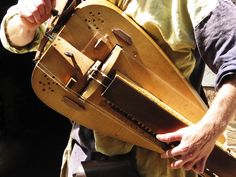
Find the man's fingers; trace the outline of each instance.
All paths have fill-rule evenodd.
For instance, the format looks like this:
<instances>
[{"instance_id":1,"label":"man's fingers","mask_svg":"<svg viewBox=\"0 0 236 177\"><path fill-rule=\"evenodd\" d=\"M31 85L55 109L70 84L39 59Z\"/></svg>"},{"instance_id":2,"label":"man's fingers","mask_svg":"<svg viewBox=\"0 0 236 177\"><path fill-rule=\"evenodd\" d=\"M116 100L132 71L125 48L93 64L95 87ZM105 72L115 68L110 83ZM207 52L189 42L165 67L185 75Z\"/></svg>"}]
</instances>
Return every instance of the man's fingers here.
<instances>
[{"instance_id":1,"label":"man's fingers","mask_svg":"<svg viewBox=\"0 0 236 177\"><path fill-rule=\"evenodd\" d=\"M20 17L25 19L27 21L33 24L35 24L39 23L39 21L41 18L39 13L37 9L34 5L35 4L29 3L26 5L24 5L20 4L19 11Z\"/></svg>"},{"instance_id":2,"label":"man's fingers","mask_svg":"<svg viewBox=\"0 0 236 177\"><path fill-rule=\"evenodd\" d=\"M177 160L176 160L170 164L170 168L174 169L183 168L186 170L191 170L193 167L196 161L196 159L194 155L190 153L185 155L184 155L180 158Z\"/></svg>"},{"instance_id":3,"label":"man's fingers","mask_svg":"<svg viewBox=\"0 0 236 177\"><path fill-rule=\"evenodd\" d=\"M156 138L160 141L168 143L176 141L180 141L182 137L182 135L178 130L177 132L162 134L158 134L157 133Z\"/></svg>"},{"instance_id":4,"label":"man's fingers","mask_svg":"<svg viewBox=\"0 0 236 177\"><path fill-rule=\"evenodd\" d=\"M33 17L34 16L28 16L27 18L24 16L20 15L21 18L24 22L32 24L36 24L36 22Z\"/></svg>"},{"instance_id":5,"label":"man's fingers","mask_svg":"<svg viewBox=\"0 0 236 177\"><path fill-rule=\"evenodd\" d=\"M53 7L52 8L52 4L51 1L53 0L44 0L45 6L45 7L46 14L51 14L51 11Z\"/></svg>"},{"instance_id":6,"label":"man's fingers","mask_svg":"<svg viewBox=\"0 0 236 177\"><path fill-rule=\"evenodd\" d=\"M176 169L180 168L184 165L185 161L182 159L178 159L180 160L177 160L171 163L169 166L171 169Z\"/></svg>"},{"instance_id":7,"label":"man's fingers","mask_svg":"<svg viewBox=\"0 0 236 177\"><path fill-rule=\"evenodd\" d=\"M189 157L188 162L186 162L183 166L184 169L188 171L191 170L193 170L196 166L196 162L199 160L195 158L190 158Z\"/></svg>"},{"instance_id":8,"label":"man's fingers","mask_svg":"<svg viewBox=\"0 0 236 177\"><path fill-rule=\"evenodd\" d=\"M33 13L34 20L35 20L37 24L41 24L42 23L42 19L38 11L37 11Z\"/></svg>"},{"instance_id":9,"label":"man's fingers","mask_svg":"<svg viewBox=\"0 0 236 177\"><path fill-rule=\"evenodd\" d=\"M46 13L46 9L44 8L46 8L44 4L40 4L37 8L38 8L38 11L41 18L45 17Z\"/></svg>"},{"instance_id":10,"label":"man's fingers","mask_svg":"<svg viewBox=\"0 0 236 177\"><path fill-rule=\"evenodd\" d=\"M192 158L190 159L185 156L186 157L183 157L175 161L170 164L170 168L175 169L183 168L186 163L190 160L192 160Z\"/></svg>"},{"instance_id":11,"label":"man's fingers","mask_svg":"<svg viewBox=\"0 0 236 177\"><path fill-rule=\"evenodd\" d=\"M39 25L49 18L51 16L52 4L51 5L52 0L34 0L27 2L26 2L22 0L18 2L19 12L20 16L30 23L34 24Z\"/></svg>"},{"instance_id":12,"label":"man's fingers","mask_svg":"<svg viewBox=\"0 0 236 177\"><path fill-rule=\"evenodd\" d=\"M56 5L56 0L51 0L52 9L54 9Z\"/></svg>"},{"instance_id":13,"label":"man's fingers","mask_svg":"<svg viewBox=\"0 0 236 177\"><path fill-rule=\"evenodd\" d=\"M36 21L37 24L41 24L42 22L42 16L40 15L39 6L40 5L36 5L32 3L29 3L28 7L30 12L31 12L33 16L35 21Z\"/></svg>"},{"instance_id":14,"label":"man's fingers","mask_svg":"<svg viewBox=\"0 0 236 177\"><path fill-rule=\"evenodd\" d=\"M51 11L53 7L52 6L52 0L36 0L32 1L34 4L38 9L42 18L43 17L46 15L52 14L51 13Z\"/></svg>"},{"instance_id":15,"label":"man's fingers","mask_svg":"<svg viewBox=\"0 0 236 177\"><path fill-rule=\"evenodd\" d=\"M196 163L193 169L196 173L200 174L204 173L206 163L207 159L207 157L205 157L203 158Z\"/></svg>"},{"instance_id":16,"label":"man's fingers","mask_svg":"<svg viewBox=\"0 0 236 177\"><path fill-rule=\"evenodd\" d=\"M56 5L56 0L44 0L45 4L46 14L51 14L53 8L54 9Z\"/></svg>"},{"instance_id":17,"label":"man's fingers","mask_svg":"<svg viewBox=\"0 0 236 177\"><path fill-rule=\"evenodd\" d=\"M187 154L185 155L179 159L173 162L170 165L169 164L170 168L175 169L183 168L188 171L191 170L195 171L196 173L200 174L204 173L205 165L206 165L207 157L205 157L200 160L197 159L194 155L190 154Z\"/></svg>"},{"instance_id":18,"label":"man's fingers","mask_svg":"<svg viewBox=\"0 0 236 177\"><path fill-rule=\"evenodd\" d=\"M180 155L184 155L188 152L188 148L185 148L180 145L172 149L170 149L161 154L161 158L172 158Z\"/></svg>"},{"instance_id":19,"label":"man's fingers","mask_svg":"<svg viewBox=\"0 0 236 177\"><path fill-rule=\"evenodd\" d=\"M22 22L27 23L27 25L32 25L36 24L36 22L32 14L26 6L25 7L21 7L21 10L19 12L20 18L24 21Z\"/></svg>"}]
</instances>

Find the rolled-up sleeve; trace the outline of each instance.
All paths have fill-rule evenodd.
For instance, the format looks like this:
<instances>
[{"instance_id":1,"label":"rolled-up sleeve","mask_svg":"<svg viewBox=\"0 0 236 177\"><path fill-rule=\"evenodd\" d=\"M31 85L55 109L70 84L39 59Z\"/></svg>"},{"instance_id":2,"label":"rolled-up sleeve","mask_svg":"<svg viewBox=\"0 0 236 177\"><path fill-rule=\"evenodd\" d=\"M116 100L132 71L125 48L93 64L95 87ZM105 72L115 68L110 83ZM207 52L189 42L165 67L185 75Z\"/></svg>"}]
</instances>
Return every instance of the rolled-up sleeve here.
<instances>
[{"instance_id":1,"label":"rolled-up sleeve","mask_svg":"<svg viewBox=\"0 0 236 177\"><path fill-rule=\"evenodd\" d=\"M221 0L214 10L211 11L199 24L195 26L195 36L198 48L202 57L210 68L216 73L216 79L215 84L217 89L220 87L224 80L236 74L236 6L229 0Z\"/></svg>"},{"instance_id":2,"label":"rolled-up sleeve","mask_svg":"<svg viewBox=\"0 0 236 177\"><path fill-rule=\"evenodd\" d=\"M45 26L43 23L37 30L35 36L32 42L29 44L25 46L21 47L16 47L11 45L7 37L6 32L7 24L10 19L16 15L17 15L17 8L16 6L12 6L7 12L3 19L2 18L0 33L1 40L3 47L10 51L14 53L23 53L32 52L36 51L41 40L44 34L45 30Z\"/></svg>"}]
</instances>

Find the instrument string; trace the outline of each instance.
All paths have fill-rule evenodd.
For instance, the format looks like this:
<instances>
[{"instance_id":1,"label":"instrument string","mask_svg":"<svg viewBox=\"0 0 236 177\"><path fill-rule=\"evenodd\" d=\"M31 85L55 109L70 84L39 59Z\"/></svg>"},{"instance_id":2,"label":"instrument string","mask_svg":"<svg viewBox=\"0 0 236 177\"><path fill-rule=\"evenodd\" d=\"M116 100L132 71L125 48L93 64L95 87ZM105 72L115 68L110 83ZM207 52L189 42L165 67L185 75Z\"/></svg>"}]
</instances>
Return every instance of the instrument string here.
<instances>
[{"instance_id":1,"label":"instrument string","mask_svg":"<svg viewBox=\"0 0 236 177\"><path fill-rule=\"evenodd\" d=\"M108 86L102 83L102 82L91 75L89 75L88 78L94 80L95 81L104 87L107 88Z\"/></svg>"}]
</instances>

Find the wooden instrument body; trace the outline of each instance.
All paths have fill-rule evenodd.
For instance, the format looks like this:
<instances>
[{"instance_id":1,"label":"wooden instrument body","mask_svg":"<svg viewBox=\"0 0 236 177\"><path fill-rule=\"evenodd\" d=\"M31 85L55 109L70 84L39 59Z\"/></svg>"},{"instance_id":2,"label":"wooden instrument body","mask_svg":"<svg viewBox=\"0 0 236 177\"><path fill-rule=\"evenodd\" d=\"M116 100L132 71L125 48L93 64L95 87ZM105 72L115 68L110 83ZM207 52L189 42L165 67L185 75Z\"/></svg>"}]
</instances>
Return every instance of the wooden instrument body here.
<instances>
[{"instance_id":1,"label":"wooden instrument body","mask_svg":"<svg viewBox=\"0 0 236 177\"><path fill-rule=\"evenodd\" d=\"M165 132L176 130L186 125L190 125L200 120L205 113L207 108L193 88L189 84L187 80L182 76L173 64L157 45L142 29L126 16L116 7L107 2L101 1L92 2L88 1L80 4L70 19L37 63L32 75L32 87L36 94L45 104L66 117L84 126L102 133L133 144L158 152L162 152L165 147L163 143L159 142L151 135L118 112L114 111L114 109L102 95L105 89L101 83L108 77L113 77L114 71L126 79L136 90L140 90L157 104L167 111L182 123L181 126L176 126L169 122L171 128L162 129L161 131L155 130L154 133ZM90 70L98 63L99 73ZM219 139L217 146L220 150L224 139ZM156 118L164 121L165 117ZM66 52L74 55L68 57ZM153 116L146 112L147 116ZM115 34L117 31L120 35Z\"/></svg>"}]
</instances>

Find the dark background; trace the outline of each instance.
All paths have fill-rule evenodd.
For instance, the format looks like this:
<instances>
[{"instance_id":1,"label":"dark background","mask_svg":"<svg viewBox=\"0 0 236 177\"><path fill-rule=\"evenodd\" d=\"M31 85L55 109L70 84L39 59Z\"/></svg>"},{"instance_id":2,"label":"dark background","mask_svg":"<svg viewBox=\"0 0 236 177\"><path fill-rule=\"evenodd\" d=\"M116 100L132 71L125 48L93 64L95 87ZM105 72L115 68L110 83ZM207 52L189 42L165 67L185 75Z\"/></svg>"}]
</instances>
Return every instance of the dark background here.
<instances>
[{"instance_id":1,"label":"dark background","mask_svg":"<svg viewBox=\"0 0 236 177\"><path fill-rule=\"evenodd\" d=\"M0 43L0 177L58 177L60 170L63 151L66 146L70 131L71 124L68 119L65 118L43 104L35 95L31 87L31 75L34 65L33 61L34 53L26 54L13 54L4 49ZM0 17L1 21L8 8L17 2L16 0L0 0Z\"/></svg>"}]
</instances>

